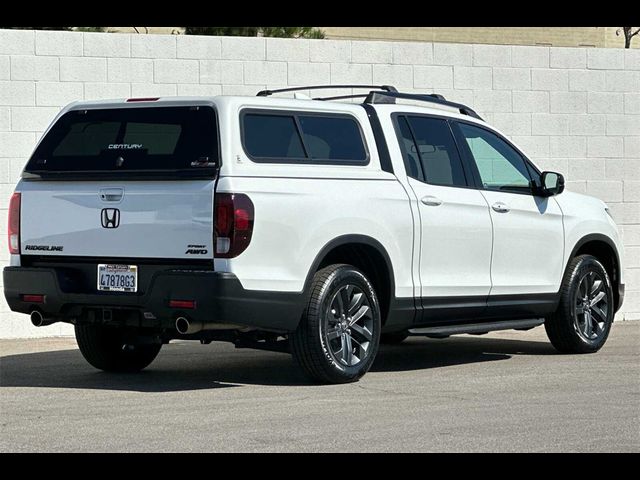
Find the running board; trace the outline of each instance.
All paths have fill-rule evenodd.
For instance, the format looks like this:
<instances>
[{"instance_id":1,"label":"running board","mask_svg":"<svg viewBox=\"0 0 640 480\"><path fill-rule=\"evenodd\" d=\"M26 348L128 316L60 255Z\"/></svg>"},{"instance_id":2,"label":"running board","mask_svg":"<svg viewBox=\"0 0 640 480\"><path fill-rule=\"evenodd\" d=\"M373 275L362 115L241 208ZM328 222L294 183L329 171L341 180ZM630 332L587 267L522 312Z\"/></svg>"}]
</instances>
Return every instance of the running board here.
<instances>
[{"instance_id":1,"label":"running board","mask_svg":"<svg viewBox=\"0 0 640 480\"><path fill-rule=\"evenodd\" d=\"M443 337L458 334L483 334L491 331L508 330L512 329L521 330L527 330L544 324L544 319L540 318L538 319L531 319L491 322L480 323L460 325L455 325L431 327L426 327L409 329L409 333L413 335L421 335Z\"/></svg>"}]
</instances>

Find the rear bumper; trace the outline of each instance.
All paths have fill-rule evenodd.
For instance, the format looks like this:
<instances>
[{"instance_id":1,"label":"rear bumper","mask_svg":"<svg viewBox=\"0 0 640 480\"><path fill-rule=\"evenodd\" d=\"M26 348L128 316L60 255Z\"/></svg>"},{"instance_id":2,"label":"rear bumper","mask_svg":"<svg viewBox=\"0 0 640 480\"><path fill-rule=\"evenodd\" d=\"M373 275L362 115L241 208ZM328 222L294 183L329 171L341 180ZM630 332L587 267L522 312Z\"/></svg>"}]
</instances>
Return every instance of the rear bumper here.
<instances>
[{"instance_id":1,"label":"rear bumper","mask_svg":"<svg viewBox=\"0 0 640 480\"><path fill-rule=\"evenodd\" d=\"M6 267L3 273L5 298L12 311L28 314L36 308L47 316L69 322L90 310L120 310L137 312L141 327L173 329L176 316L187 316L192 322L234 324L275 331L292 331L296 328L303 310L303 295L299 293L254 291L244 289L235 275L223 272L172 269L154 273L144 294L125 294L92 292L78 293L63 291L60 284L59 275L55 268ZM196 309L182 311L170 308L168 302L172 300L195 300ZM36 305L22 301L25 294L46 296L44 304Z\"/></svg>"}]
</instances>

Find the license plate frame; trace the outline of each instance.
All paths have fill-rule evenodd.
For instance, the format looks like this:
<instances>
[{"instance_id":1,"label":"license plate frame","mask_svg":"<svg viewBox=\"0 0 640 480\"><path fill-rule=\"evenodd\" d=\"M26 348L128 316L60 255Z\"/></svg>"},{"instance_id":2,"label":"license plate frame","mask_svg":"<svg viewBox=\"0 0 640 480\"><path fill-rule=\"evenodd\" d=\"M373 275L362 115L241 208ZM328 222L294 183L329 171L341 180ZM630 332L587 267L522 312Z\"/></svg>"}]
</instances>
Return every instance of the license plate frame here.
<instances>
[{"instance_id":1,"label":"license plate frame","mask_svg":"<svg viewBox=\"0 0 640 480\"><path fill-rule=\"evenodd\" d=\"M137 293L138 289L138 265L108 264L99 264L97 268L97 289L99 292L118 293ZM112 275L106 279L102 275Z\"/></svg>"}]
</instances>

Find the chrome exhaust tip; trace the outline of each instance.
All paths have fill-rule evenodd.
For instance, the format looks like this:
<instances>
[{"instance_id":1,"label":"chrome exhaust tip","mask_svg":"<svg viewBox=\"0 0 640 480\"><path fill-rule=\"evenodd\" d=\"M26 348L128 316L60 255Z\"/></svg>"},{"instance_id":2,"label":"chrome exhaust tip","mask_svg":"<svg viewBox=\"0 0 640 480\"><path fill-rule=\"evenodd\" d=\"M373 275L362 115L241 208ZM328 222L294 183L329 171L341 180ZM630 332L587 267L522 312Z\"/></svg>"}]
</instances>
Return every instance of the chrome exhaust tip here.
<instances>
[{"instance_id":1,"label":"chrome exhaust tip","mask_svg":"<svg viewBox=\"0 0 640 480\"><path fill-rule=\"evenodd\" d=\"M56 322L43 316L41 311L35 310L30 314L31 320L31 324L35 327L45 327Z\"/></svg>"},{"instance_id":2,"label":"chrome exhaust tip","mask_svg":"<svg viewBox=\"0 0 640 480\"><path fill-rule=\"evenodd\" d=\"M175 325L177 332L183 335L190 334L188 333L193 333L193 330L191 325L188 319L184 317L178 317L175 322Z\"/></svg>"}]
</instances>

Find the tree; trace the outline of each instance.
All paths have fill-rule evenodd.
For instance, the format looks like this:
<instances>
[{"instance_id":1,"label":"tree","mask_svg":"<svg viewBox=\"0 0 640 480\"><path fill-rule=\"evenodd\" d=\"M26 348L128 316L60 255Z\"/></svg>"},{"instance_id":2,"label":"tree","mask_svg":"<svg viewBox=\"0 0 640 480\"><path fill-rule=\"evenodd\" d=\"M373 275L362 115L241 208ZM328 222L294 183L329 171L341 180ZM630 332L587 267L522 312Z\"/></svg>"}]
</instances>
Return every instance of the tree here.
<instances>
[{"instance_id":1,"label":"tree","mask_svg":"<svg viewBox=\"0 0 640 480\"><path fill-rule=\"evenodd\" d=\"M294 38L324 38L324 32L318 28L312 27L185 27L185 34L190 35L238 36L243 36L254 37L258 36L267 37Z\"/></svg>"},{"instance_id":2,"label":"tree","mask_svg":"<svg viewBox=\"0 0 640 480\"><path fill-rule=\"evenodd\" d=\"M616 35L619 37L621 29L624 34L625 40L625 48L630 48L632 38L640 33L640 27L621 27L616 31Z\"/></svg>"}]
</instances>

